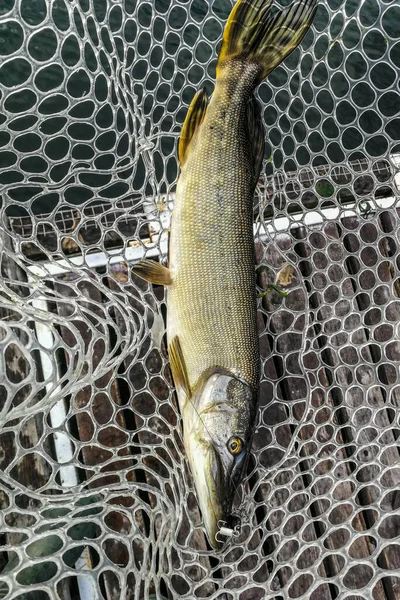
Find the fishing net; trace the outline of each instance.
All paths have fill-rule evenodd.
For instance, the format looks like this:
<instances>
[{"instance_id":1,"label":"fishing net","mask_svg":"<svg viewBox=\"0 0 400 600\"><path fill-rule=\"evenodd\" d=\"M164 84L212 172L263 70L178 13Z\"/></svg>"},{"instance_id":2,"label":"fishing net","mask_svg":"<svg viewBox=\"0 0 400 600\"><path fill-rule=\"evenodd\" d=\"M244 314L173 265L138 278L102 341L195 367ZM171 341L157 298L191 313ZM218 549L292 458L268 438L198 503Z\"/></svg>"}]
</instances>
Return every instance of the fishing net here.
<instances>
[{"instance_id":1,"label":"fishing net","mask_svg":"<svg viewBox=\"0 0 400 600\"><path fill-rule=\"evenodd\" d=\"M177 176L176 144L187 107L196 90L203 86L211 93L222 29L233 3L227 0L140 0L3 0L0 4L0 178L1 205L0 340L1 349L0 418L1 515L0 597L32 600L75 598L87 599L208 598L250 600L282 598L393 600L400 597L400 561L399 366L400 270L398 192L400 137L400 8L396 0L321 0L313 27L298 48L258 89L268 136L254 212L258 292L275 282L286 297L273 290L259 301L260 347L263 373L249 474L234 503L243 525L218 554L209 550L182 444L182 427L170 373L165 336L166 300L163 287L150 285L131 274L130 265L146 256L166 259L169 222Z\"/></svg>"}]
</instances>

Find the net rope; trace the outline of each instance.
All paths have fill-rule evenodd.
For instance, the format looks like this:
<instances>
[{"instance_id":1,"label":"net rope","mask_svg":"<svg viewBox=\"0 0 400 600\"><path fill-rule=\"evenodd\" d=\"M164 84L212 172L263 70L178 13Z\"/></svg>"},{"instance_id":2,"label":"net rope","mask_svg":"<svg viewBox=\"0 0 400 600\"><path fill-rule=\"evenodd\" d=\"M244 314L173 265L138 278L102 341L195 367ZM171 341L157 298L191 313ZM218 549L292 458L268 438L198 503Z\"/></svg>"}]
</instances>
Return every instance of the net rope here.
<instances>
[{"instance_id":1,"label":"net rope","mask_svg":"<svg viewBox=\"0 0 400 600\"><path fill-rule=\"evenodd\" d=\"M288 294L283 298L274 290L259 300L260 349L262 362L260 402L248 475L234 503L243 528L218 554L210 552L183 448L181 423L170 372L165 337L166 298L162 287L149 285L132 274L128 266L146 256L166 260L168 232L177 176L176 145L190 99L201 86L212 94L218 48L232 2L225 0L53 0L3 0L0 4L0 502L0 598L27 600L146 598L244 600L296 598L392 600L400 595L400 474L398 437L400 432L400 250L399 220L400 110L400 8L396 0L321 0L313 26L298 49L257 89L267 133L265 159L254 208L258 292L275 282Z\"/></svg>"}]
</instances>

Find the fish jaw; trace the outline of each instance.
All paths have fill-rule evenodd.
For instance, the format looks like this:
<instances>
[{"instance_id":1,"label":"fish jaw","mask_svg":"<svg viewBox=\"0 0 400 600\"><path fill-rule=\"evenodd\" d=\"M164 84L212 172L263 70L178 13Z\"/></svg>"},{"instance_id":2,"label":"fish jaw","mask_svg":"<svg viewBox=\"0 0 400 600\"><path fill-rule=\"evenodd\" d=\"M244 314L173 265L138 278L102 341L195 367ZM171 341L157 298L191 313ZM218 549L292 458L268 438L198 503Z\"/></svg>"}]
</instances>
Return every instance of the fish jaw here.
<instances>
[{"instance_id":1,"label":"fish jaw","mask_svg":"<svg viewBox=\"0 0 400 600\"><path fill-rule=\"evenodd\" d=\"M190 448L187 449L189 461L197 493L198 500L204 523L211 545L214 549L218 549L220 544L217 540L216 535L219 529L219 522L225 519L226 515L225 490L223 483L223 472L219 458L212 445L201 444L196 446L196 450L193 454Z\"/></svg>"}]
</instances>

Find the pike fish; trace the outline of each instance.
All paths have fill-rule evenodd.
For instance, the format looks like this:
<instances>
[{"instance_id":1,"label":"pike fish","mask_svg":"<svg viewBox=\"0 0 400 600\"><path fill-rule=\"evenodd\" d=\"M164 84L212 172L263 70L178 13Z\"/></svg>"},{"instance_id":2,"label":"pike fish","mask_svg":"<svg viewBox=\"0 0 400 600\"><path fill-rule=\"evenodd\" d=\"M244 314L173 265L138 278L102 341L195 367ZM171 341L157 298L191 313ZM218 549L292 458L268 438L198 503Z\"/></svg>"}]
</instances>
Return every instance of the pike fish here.
<instances>
[{"instance_id":1,"label":"pike fish","mask_svg":"<svg viewBox=\"0 0 400 600\"><path fill-rule=\"evenodd\" d=\"M265 136L260 108L253 91L300 43L311 24L317 7L317 0L301 0L286 8L273 10L269 0L238 0L227 21L217 65L215 89L210 102L204 89L193 97L184 123L179 143L178 154L181 170L178 182L170 232L168 268L146 259L132 268L134 272L150 282L168 286L167 309L167 331L169 356L183 422L185 447L195 484L200 508L211 545L217 549L218 524L230 517L234 494L243 477L249 455L258 399L260 364L256 302L255 257L253 234L253 198L263 161Z\"/></svg>"}]
</instances>

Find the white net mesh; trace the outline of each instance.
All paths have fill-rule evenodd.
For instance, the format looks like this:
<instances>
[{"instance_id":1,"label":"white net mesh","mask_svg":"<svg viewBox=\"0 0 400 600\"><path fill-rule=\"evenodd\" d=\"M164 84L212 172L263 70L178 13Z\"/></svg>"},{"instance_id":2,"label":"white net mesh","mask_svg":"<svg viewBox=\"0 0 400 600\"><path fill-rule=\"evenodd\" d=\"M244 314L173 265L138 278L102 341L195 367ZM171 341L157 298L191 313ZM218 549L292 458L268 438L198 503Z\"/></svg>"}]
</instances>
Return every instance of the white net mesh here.
<instances>
[{"instance_id":1,"label":"white net mesh","mask_svg":"<svg viewBox=\"0 0 400 600\"><path fill-rule=\"evenodd\" d=\"M139 0L4 0L0 2L0 164L1 208L0 336L1 354L0 414L1 514L0 597L39 600L51 598L209 598L251 600L265 598L358 599L393 600L400 597L400 524L399 405L400 236L396 178L400 148L400 9L397 0L321 0L314 25L300 46L259 88L268 138L255 221L258 281L261 289L276 278L289 294L283 299L274 291L260 301L259 319L263 377L249 476L235 505L242 517L242 531L219 555L209 551L183 449L181 427L165 349L165 291L133 276L128 265L146 256L165 256L170 215L177 174L176 143L189 101L201 85L212 93L217 53L224 24L233 4L227 0Z\"/></svg>"}]
</instances>

